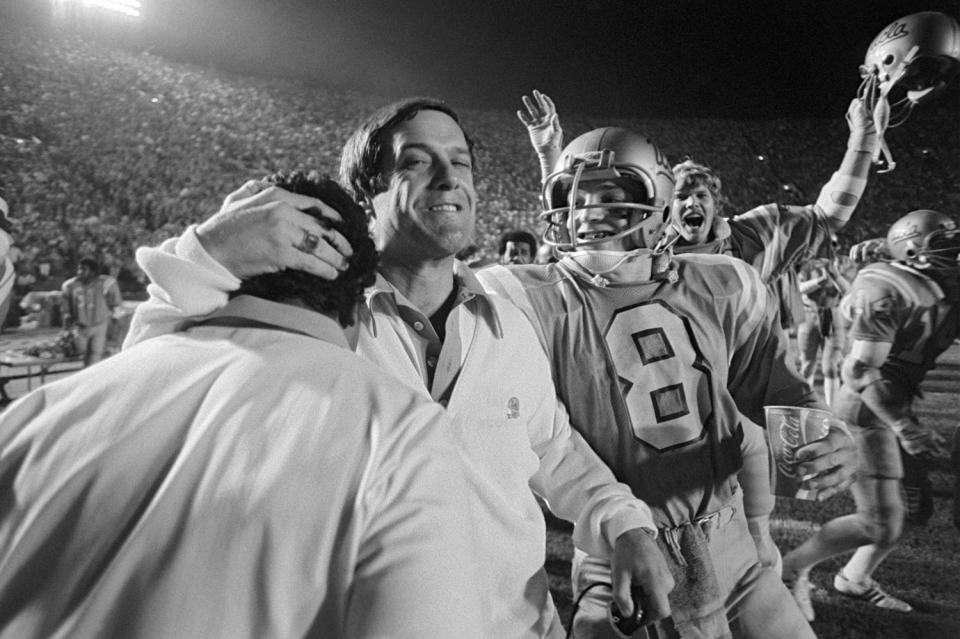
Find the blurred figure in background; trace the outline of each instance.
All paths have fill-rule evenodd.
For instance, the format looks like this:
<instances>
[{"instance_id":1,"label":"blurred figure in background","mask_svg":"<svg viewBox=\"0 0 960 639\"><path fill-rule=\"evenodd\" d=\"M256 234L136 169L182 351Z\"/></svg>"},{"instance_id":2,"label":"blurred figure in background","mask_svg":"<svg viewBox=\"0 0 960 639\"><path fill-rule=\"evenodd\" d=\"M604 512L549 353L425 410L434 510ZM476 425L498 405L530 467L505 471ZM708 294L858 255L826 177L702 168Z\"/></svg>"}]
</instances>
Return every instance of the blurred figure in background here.
<instances>
[{"instance_id":1,"label":"blurred figure in background","mask_svg":"<svg viewBox=\"0 0 960 639\"><path fill-rule=\"evenodd\" d=\"M537 240L531 233L521 230L512 230L501 235L498 247L499 264L532 264L537 253Z\"/></svg>"},{"instance_id":2,"label":"blurred figure in background","mask_svg":"<svg viewBox=\"0 0 960 639\"><path fill-rule=\"evenodd\" d=\"M842 365L842 382L833 405L835 414L848 423L857 441L862 466L852 489L857 512L831 520L814 535L784 557L783 576L792 584L794 597L809 620L814 620L809 574L814 565L830 557L856 549L852 557L833 579L833 587L840 593L881 608L910 612L912 605L884 591L871 575L900 540L906 523L924 525L933 513L932 487L927 474L933 463L945 464L949 456L944 435L920 423L912 409L914 398L920 395L920 384L939 356L960 336L960 230L950 217L932 210L913 210L890 226L885 245L891 260L869 264L859 271L841 305L841 311L851 322L849 333L851 345Z\"/></svg>"},{"instance_id":3,"label":"blurred figure in background","mask_svg":"<svg viewBox=\"0 0 960 639\"><path fill-rule=\"evenodd\" d=\"M846 294L856 273L856 266L849 257L836 252L835 240L831 240L834 256L808 260L798 269L799 290L802 295L805 315L804 320L797 328L797 338L800 363L800 371L810 386L814 387L816 367L819 362L823 378L823 395L827 405L831 407L840 383L840 365L844 356L845 326L837 307L842 297Z\"/></svg>"},{"instance_id":4,"label":"blurred figure in background","mask_svg":"<svg viewBox=\"0 0 960 639\"><path fill-rule=\"evenodd\" d=\"M100 361L104 355L109 324L115 310L123 301L117 282L113 277L99 273L100 267L98 261L92 258L82 258L77 269L77 275L64 282L61 289L61 309L64 329L77 328L79 333L79 348L84 358L84 365L89 366Z\"/></svg>"}]
</instances>

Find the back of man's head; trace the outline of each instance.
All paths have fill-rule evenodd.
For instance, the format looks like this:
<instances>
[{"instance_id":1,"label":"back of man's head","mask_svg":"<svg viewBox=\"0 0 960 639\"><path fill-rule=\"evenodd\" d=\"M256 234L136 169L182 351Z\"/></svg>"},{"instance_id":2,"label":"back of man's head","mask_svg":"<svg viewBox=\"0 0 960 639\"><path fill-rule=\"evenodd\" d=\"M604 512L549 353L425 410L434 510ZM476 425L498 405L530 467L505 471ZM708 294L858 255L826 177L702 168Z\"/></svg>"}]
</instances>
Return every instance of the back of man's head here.
<instances>
[{"instance_id":1,"label":"back of man's head","mask_svg":"<svg viewBox=\"0 0 960 639\"><path fill-rule=\"evenodd\" d=\"M345 144L342 151L339 176L341 184L348 189L356 201L363 202L386 190L387 184L381 172L383 153L389 151L388 138L390 131L400 123L414 118L422 110L434 110L448 115L460 126L459 115L442 100L428 97L412 97L394 102L379 109L360 124ZM473 144L467 133L463 131L473 161Z\"/></svg>"},{"instance_id":2,"label":"back of man's head","mask_svg":"<svg viewBox=\"0 0 960 639\"><path fill-rule=\"evenodd\" d=\"M363 298L364 289L375 282L378 255L369 234L364 211L336 182L316 172L305 173L298 171L287 173L276 173L265 178L264 182L292 192L321 200L340 214L342 222L326 220L317 209L307 209L303 211L314 217L326 227L335 229L342 234L352 247L353 254L348 261L348 268L332 281L301 271L288 269L283 271L258 275L244 280L234 295L244 294L282 303L300 302L306 307L337 319L342 326L352 325L356 306Z\"/></svg>"}]
</instances>

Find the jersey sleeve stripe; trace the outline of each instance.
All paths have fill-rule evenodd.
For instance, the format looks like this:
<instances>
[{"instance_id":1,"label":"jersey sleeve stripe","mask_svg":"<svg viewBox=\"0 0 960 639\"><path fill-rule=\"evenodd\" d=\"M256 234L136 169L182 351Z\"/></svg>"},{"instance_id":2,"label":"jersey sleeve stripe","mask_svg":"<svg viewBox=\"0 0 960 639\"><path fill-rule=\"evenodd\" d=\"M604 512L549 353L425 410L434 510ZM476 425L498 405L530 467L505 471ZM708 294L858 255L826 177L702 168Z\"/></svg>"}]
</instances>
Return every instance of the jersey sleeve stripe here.
<instances>
[{"instance_id":1,"label":"jersey sleeve stripe","mask_svg":"<svg viewBox=\"0 0 960 639\"><path fill-rule=\"evenodd\" d=\"M737 316L744 318L737 339L740 344L753 332L758 324L763 321L768 309L768 290L753 267L740 260L733 260L731 265L742 285L742 292L738 300Z\"/></svg>"},{"instance_id":2,"label":"jersey sleeve stripe","mask_svg":"<svg viewBox=\"0 0 960 639\"><path fill-rule=\"evenodd\" d=\"M771 277L781 259L782 245L784 240L781 236L782 232L779 225L779 211L774 208L774 214L770 214L770 205L765 205L751 210L738 216L738 220L755 230L757 235L760 240L768 243L762 254L761 264L757 265L762 281L767 282Z\"/></svg>"}]
</instances>

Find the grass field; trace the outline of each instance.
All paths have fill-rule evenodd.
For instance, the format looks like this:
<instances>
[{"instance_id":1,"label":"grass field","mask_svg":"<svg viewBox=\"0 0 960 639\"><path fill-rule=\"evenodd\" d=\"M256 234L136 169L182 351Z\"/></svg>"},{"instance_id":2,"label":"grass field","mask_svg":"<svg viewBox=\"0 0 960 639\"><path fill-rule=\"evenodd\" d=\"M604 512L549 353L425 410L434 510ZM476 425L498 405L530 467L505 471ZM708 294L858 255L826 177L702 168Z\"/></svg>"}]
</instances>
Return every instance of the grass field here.
<instances>
[{"instance_id":1,"label":"grass field","mask_svg":"<svg viewBox=\"0 0 960 639\"><path fill-rule=\"evenodd\" d=\"M880 567L875 576L889 591L909 602L916 610L907 614L882 610L844 598L832 591L832 577L848 556L839 557L821 564L812 572L814 605L817 613L813 628L820 639L960 639L960 533L952 523L954 477L944 472L934 472L932 476L935 492L934 517L926 527L908 530L901 544ZM937 369L931 372L922 387L925 396L915 405L921 420L949 436L960 421L960 345L955 345L940 358ZM812 534L820 524L853 510L853 502L847 493L818 504L789 499L779 499L772 518L773 535L782 552L788 551ZM572 608L569 573L572 550L569 523L548 517L548 533L546 566L555 600L565 624L569 621Z\"/></svg>"}]
</instances>

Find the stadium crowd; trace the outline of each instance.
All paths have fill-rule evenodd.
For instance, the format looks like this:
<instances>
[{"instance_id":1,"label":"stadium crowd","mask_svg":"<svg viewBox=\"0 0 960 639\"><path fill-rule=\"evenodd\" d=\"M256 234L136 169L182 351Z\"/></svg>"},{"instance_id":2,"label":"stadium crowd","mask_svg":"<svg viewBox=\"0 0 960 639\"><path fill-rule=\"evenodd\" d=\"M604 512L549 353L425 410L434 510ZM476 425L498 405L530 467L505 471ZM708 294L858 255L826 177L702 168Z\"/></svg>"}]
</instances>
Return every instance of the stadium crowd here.
<instances>
[{"instance_id":1,"label":"stadium crowd","mask_svg":"<svg viewBox=\"0 0 960 639\"><path fill-rule=\"evenodd\" d=\"M53 37L37 31L4 32L0 46L0 180L15 226L18 293L58 288L82 257L97 256L127 294L142 290L145 279L133 260L133 250L176 235L217 208L220 196L250 178L276 170L307 167L335 173L337 152L358 119L387 100L292 82L232 75L210 68L175 63L149 53L113 48L64 33ZM831 170L847 133L840 116L827 120L781 119L766 121L618 119L564 112L564 129L570 137L600 125L614 125L650 133L674 162L688 156L712 166L723 178L734 210L744 210L762 202L808 203ZM847 244L880 234L898 214L922 201L932 209L955 209L957 194L941 188L920 196L923 185L960 183L960 165L949 160L960 152L960 127L949 105L934 105L888 136L899 162L896 170L873 178L856 218L840 237ZM523 130L511 112L461 109L476 144L479 205L477 246L483 258L494 259L500 234L513 228L538 230L539 178L536 159Z\"/></svg>"}]
</instances>

